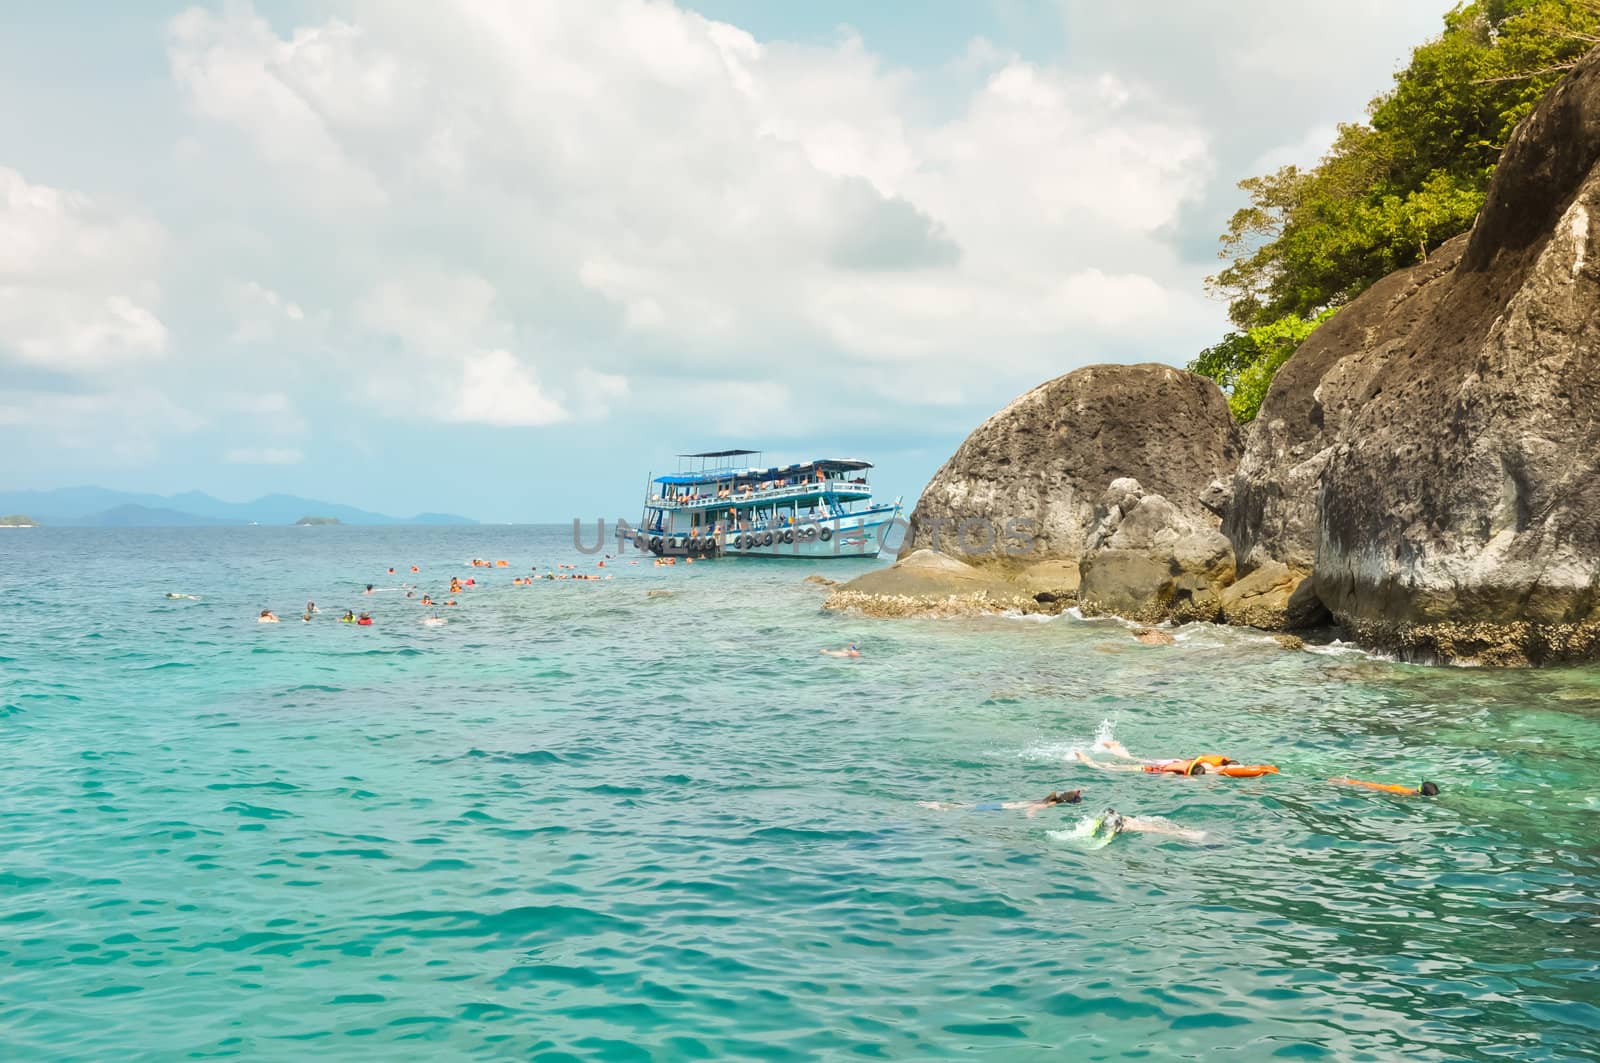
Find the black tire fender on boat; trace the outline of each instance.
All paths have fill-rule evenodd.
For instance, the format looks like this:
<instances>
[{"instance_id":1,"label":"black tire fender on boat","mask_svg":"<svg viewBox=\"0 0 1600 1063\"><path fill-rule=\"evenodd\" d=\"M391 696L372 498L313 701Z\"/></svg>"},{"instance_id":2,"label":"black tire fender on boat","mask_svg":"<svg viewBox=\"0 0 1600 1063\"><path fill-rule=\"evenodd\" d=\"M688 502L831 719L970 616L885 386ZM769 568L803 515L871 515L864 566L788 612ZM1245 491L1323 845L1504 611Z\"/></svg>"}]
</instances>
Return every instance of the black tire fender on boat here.
<instances>
[{"instance_id":1,"label":"black tire fender on boat","mask_svg":"<svg viewBox=\"0 0 1600 1063\"><path fill-rule=\"evenodd\" d=\"M821 541L826 542L832 539L832 530L825 527L820 530L819 534Z\"/></svg>"},{"instance_id":2,"label":"black tire fender on boat","mask_svg":"<svg viewBox=\"0 0 1600 1063\"><path fill-rule=\"evenodd\" d=\"M773 544L774 538L773 532L769 531L764 533L762 539L763 545L769 546Z\"/></svg>"},{"instance_id":3,"label":"black tire fender on boat","mask_svg":"<svg viewBox=\"0 0 1600 1063\"><path fill-rule=\"evenodd\" d=\"M633 538L633 543L636 549L644 549L646 545L646 537L641 533L636 533Z\"/></svg>"},{"instance_id":4,"label":"black tire fender on boat","mask_svg":"<svg viewBox=\"0 0 1600 1063\"><path fill-rule=\"evenodd\" d=\"M687 546L690 551L697 552L701 549L701 541L699 537L692 537L687 540Z\"/></svg>"},{"instance_id":5,"label":"black tire fender on boat","mask_svg":"<svg viewBox=\"0 0 1600 1063\"><path fill-rule=\"evenodd\" d=\"M792 544L795 539L793 528L790 529L786 529L783 533L783 539L786 544Z\"/></svg>"},{"instance_id":6,"label":"black tire fender on boat","mask_svg":"<svg viewBox=\"0 0 1600 1063\"><path fill-rule=\"evenodd\" d=\"M651 538L649 546L652 551L658 552L661 550L662 544L660 537L659 536Z\"/></svg>"}]
</instances>

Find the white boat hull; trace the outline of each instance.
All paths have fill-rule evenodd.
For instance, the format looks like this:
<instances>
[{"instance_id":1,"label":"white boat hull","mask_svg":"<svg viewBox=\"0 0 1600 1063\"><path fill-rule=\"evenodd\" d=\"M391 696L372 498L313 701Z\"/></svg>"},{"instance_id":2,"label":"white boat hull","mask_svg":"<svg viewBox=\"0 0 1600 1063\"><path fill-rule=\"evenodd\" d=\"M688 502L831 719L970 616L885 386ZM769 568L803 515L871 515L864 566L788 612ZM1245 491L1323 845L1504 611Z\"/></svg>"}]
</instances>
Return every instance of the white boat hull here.
<instances>
[{"instance_id":1,"label":"white boat hull","mask_svg":"<svg viewBox=\"0 0 1600 1063\"><path fill-rule=\"evenodd\" d=\"M709 556L820 559L840 557L878 557L898 518L899 508L897 504L793 525L738 531L714 538L686 541L683 536L644 535L619 528L619 534L625 535L632 547L659 556Z\"/></svg>"}]
</instances>

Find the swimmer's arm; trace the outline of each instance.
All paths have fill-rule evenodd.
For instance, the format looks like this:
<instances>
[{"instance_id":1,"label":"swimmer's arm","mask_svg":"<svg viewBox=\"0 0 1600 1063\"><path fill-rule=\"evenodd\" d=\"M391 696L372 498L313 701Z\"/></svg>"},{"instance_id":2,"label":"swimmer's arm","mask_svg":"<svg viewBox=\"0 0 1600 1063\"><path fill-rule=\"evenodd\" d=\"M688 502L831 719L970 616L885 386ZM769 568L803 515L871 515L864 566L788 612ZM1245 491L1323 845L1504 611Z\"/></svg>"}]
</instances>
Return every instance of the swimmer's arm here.
<instances>
[{"instance_id":1,"label":"swimmer's arm","mask_svg":"<svg viewBox=\"0 0 1600 1063\"><path fill-rule=\"evenodd\" d=\"M1081 750L1074 749L1073 756L1078 762L1101 770L1129 772L1143 772L1143 767L1138 764L1116 764L1100 762L1094 760Z\"/></svg>"},{"instance_id":2,"label":"swimmer's arm","mask_svg":"<svg viewBox=\"0 0 1600 1063\"><path fill-rule=\"evenodd\" d=\"M1143 820L1132 817L1124 817L1123 829L1140 832L1169 836L1192 842L1199 842L1204 840L1206 836L1205 832L1177 827L1164 822L1152 820Z\"/></svg>"},{"instance_id":3,"label":"swimmer's arm","mask_svg":"<svg viewBox=\"0 0 1600 1063\"><path fill-rule=\"evenodd\" d=\"M1119 740L1110 739L1096 746L1102 751L1122 759L1144 763L1153 763L1142 758L1134 757Z\"/></svg>"}]
</instances>

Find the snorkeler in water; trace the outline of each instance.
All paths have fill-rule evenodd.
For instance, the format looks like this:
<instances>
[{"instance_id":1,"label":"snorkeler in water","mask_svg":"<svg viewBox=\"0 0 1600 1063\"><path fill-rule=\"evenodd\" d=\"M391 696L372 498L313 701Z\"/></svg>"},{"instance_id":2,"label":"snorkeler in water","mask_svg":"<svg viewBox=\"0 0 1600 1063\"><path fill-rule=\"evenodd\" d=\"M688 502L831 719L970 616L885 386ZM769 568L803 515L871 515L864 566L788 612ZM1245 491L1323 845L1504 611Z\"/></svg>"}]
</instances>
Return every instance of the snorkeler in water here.
<instances>
[{"instance_id":1,"label":"snorkeler in water","mask_svg":"<svg viewBox=\"0 0 1600 1063\"><path fill-rule=\"evenodd\" d=\"M1168 836L1198 843L1206 838L1205 832L1178 827L1160 818L1143 819L1124 815L1108 807L1097 817L1091 821L1086 834L1089 838L1107 841L1119 834L1130 832L1144 833Z\"/></svg>"},{"instance_id":2,"label":"snorkeler in water","mask_svg":"<svg viewBox=\"0 0 1600 1063\"><path fill-rule=\"evenodd\" d=\"M1329 780L1337 784L1361 787L1378 791L1408 796L1437 796L1440 792L1440 787L1436 783L1424 780L1417 789L1398 784L1388 784L1340 777Z\"/></svg>"},{"instance_id":3,"label":"snorkeler in water","mask_svg":"<svg viewBox=\"0 0 1600 1063\"><path fill-rule=\"evenodd\" d=\"M1210 754L1195 757L1116 764L1096 761L1081 750L1073 749L1073 756L1078 762L1101 770L1191 776L1212 773L1234 778L1251 778L1278 773L1278 767L1271 765L1245 765L1225 756Z\"/></svg>"},{"instance_id":4,"label":"snorkeler in water","mask_svg":"<svg viewBox=\"0 0 1600 1063\"><path fill-rule=\"evenodd\" d=\"M1082 801L1081 790L1053 791L1042 799L1030 801L998 801L982 802L966 805L951 803L923 801L917 803L922 807L940 811L962 809L978 811L1025 810L1028 817L1034 817L1040 810L1062 804L1075 804Z\"/></svg>"},{"instance_id":5,"label":"snorkeler in water","mask_svg":"<svg viewBox=\"0 0 1600 1063\"><path fill-rule=\"evenodd\" d=\"M862 656L855 642L851 642L845 647L841 649L826 649L819 651L824 655L842 658L852 658Z\"/></svg>"}]
</instances>

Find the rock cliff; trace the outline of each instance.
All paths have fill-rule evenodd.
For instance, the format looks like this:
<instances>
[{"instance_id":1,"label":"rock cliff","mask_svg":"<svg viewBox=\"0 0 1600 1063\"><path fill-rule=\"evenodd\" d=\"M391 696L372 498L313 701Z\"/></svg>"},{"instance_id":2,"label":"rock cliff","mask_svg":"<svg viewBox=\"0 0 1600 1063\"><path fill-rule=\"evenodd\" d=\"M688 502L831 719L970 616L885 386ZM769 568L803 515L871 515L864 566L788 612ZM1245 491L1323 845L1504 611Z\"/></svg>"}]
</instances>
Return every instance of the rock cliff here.
<instances>
[{"instance_id":1,"label":"rock cliff","mask_svg":"<svg viewBox=\"0 0 1600 1063\"><path fill-rule=\"evenodd\" d=\"M1557 87L1518 128L1500 161L1487 202L1453 270L1427 285L1381 366L1360 391L1320 480L1314 579L1318 597L1364 641L1418 655L1506 664L1583 659L1600 655L1600 55L1597 50Z\"/></svg>"}]
</instances>

